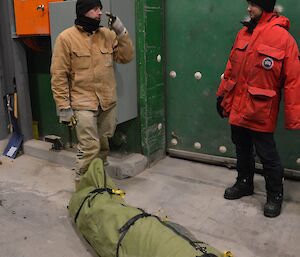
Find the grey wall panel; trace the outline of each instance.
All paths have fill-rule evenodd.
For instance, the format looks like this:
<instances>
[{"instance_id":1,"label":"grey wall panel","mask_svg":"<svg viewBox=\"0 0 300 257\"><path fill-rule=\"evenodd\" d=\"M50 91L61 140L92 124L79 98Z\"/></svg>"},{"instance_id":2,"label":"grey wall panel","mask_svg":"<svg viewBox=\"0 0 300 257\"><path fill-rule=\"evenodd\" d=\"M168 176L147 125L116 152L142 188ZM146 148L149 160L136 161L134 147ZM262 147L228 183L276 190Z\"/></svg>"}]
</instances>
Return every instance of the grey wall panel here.
<instances>
[{"instance_id":1,"label":"grey wall panel","mask_svg":"<svg viewBox=\"0 0 300 257\"><path fill-rule=\"evenodd\" d=\"M124 65L115 64L118 98L118 123L121 123L137 117L137 91L136 60L134 59L131 63ZM62 2L53 2L49 4L50 16L50 26L52 47L54 46L55 40L59 33L65 29L73 25L76 17L75 11L76 1L74 0ZM107 11L119 16L127 28L134 43L135 43L135 10L134 1L128 0L111 1L109 0L102 0L103 8L103 14L101 24L106 27L108 20L105 14Z\"/></svg>"},{"instance_id":2,"label":"grey wall panel","mask_svg":"<svg viewBox=\"0 0 300 257\"><path fill-rule=\"evenodd\" d=\"M74 25L74 21L76 17L75 8L76 0L75 1L71 0L72 1L58 2L60 3L50 2L49 5L49 11L50 29L51 39L52 49L53 49L55 42L56 39L60 32Z\"/></svg>"},{"instance_id":3,"label":"grey wall panel","mask_svg":"<svg viewBox=\"0 0 300 257\"><path fill-rule=\"evenodd\" d=\"M123 121L131 119L137 117L137 74L136 59L130 63L125 65L116 64L116 77L118 84L118 95L119 99L118 108L118 117L123 119ZM119 17L122 21L126 27L132 38L133 42L136 42L135 33L136 32L135 25L135 1L129 0L111 0L111 12ZM118 121L122 123L122 119Z\"/></svg>"},{"instance_id":4,"label":"grey wall panel","mask_svg":"<svg viewBox=\"0 0 300 257\"><path fill-rule=\"evenodd\" d=\"M1 23L0 30L0 121L1 119L0 126L0 140L6 138L8 134L7 124L7 109L4 96L9 93L13 92L13 89L8 86L12 86L13 76L14 70L12 58L11 54L12 50L11 43L10 24L9 20L8 3L7 1L0 1L0 25Z\"/></svg>"},{"instance_id":5,"label":"grey wall panel","mask_svg":"<svg viewBox=\"0 0 300 257\"><path fill-rule=\"evenodd\" d=\"M2 66L0 73L0 85L1 91L0 98L1 96L0 105L1 110L0 113L0 120L5 121L6 117L5 113L7 112L5 103L3 102L3 98L6 94L13 93L16 87L18 95L19 113L19 124L21 128L21 131L24 136L24 140L32 139L32 117L30 97L26 53L25 48L21 40L13 37L15 31L13 1L9 0L0 0L0 55ZM7 122L1 122L0 123L0 140L7 135ZM5 109L2 109L3 105Z\"/></svg>"}]
</instances>

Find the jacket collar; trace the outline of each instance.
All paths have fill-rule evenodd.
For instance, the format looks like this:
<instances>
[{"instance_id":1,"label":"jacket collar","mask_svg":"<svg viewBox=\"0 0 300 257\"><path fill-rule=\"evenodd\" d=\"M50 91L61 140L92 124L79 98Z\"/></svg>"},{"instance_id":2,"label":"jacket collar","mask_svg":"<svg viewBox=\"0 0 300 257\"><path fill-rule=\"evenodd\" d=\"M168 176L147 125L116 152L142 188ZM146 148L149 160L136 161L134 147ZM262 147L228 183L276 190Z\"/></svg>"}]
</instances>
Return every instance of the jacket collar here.
<instances>
[{"instance_id":1,"label":"jacket collar","mask_svg":"<svg viewBox=\"0 0 300 257\"><path fill-rule=\"evenodd\" d=\"M258 24L261 24L269 22L273 17L277 17L278 15L272 12L273 13L269 13L264 11L262 15L262 16L258 22Z\"/></svg>"}]
</instances>

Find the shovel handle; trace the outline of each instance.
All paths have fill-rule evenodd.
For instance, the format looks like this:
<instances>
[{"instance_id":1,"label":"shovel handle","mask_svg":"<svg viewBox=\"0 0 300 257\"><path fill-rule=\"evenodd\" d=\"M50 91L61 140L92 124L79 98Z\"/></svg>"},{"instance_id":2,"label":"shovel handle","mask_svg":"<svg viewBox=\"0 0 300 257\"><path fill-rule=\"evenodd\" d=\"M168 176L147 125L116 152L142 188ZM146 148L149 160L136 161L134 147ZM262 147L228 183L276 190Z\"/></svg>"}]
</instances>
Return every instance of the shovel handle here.
<instances>
[{"instance_id":1,"label":"shovel handle","mask_svg":"<svg viewBox=\"0 0 300 257\"><path fill-rule=\"evenodd\" d=\"M17 100L18 102L17 97L17 93L15 92L13 96L14 96L14 106L13 111L14 109L14 115L17 120L18 117L18 104Z\"/></svg>"}]
</instances>

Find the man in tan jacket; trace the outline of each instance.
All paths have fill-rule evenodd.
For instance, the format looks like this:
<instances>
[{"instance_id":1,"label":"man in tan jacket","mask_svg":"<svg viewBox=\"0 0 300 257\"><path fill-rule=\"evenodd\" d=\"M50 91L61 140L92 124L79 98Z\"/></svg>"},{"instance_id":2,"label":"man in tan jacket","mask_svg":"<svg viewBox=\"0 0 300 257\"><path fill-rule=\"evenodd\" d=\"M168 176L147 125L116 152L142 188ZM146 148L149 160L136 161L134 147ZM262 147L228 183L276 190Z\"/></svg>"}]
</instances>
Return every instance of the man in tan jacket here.
<instances>
[{"instance_id":1,"label":"man in tan jacket","mask_svg":"<svg viewBox=\"0 0 300 257\"><path fill-rule=\"evenodd\" d=\"M59 111L59 120L63 123L70 123L75 117L77 122L76 131L78 142L77 166L76 171L78 180L84 174L87 169L90 162L97 157L101 157L105 160L106 157L100 156L100 150L108 146L106 139L113 136L116 125L116 103L117 99L116 86L113 63L115 61L119 63L128 63L133 59L134 49L130 38L126 29L118 17L108 14L110 29L100 26L100 22L102 13L102 5L100 0L77 0L76 5L76 16L75 25L65 30L57 37L53 51L51 69L52 80L51 80L53 96Z\"/></svg>"}]
</instances>

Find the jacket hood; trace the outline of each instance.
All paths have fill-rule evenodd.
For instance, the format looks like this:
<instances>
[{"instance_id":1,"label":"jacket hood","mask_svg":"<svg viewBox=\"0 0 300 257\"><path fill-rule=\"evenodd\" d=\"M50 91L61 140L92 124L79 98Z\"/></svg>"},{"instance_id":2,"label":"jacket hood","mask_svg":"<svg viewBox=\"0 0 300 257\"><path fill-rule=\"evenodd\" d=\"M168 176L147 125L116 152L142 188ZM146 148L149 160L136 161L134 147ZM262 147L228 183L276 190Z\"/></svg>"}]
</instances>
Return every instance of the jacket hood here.
<instances>
[{"instance_id":1,"label":"jacket hood","mask_svg":"<svg viewBox=\"0 0 300 257\"><path fill-rule=\"evenodd\" d=\"M275 18L274 21L275 24L280 26L284 28L288 31L290 28L290 21L287 17L283 16L279 16Z\"/></svg>"},{"instance_id":2,"label":"jacket hood","mask_svg":"<svg viewBox=\"0 0 300 257\"><path fill-rule=\"evenodd\" d=\"M262 17L261 20L267 20L273 23L275 24L273 25L277 25L281 27L282 27L288 31L290 28L290 22L288 18L284 16L281 15L281 14L284 10L283 6L279 5L276 5L274 8L274 9L273 13L270 13L264 12Z\"/></svg>"},{"instance_id":3,"label":"jacket hood","mask_svg":"<svg viewBox=\"0 0 300 257\"><path fill-rule=\"evenodd\" d=\"M284 16L281 15L281 14L284 10L283 6L279 5L275 5L273 13L270 13L264 12L260 22L269 21L273 22L274 24L282 27L288 31L290 28L290 22L288 18ZM245 16L243 21L242 22L244 25L250 22L251 18L247 15L248 16Z\"/></svg>"}]
</instances>

